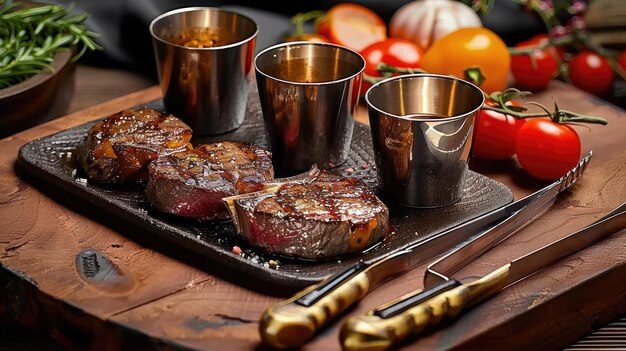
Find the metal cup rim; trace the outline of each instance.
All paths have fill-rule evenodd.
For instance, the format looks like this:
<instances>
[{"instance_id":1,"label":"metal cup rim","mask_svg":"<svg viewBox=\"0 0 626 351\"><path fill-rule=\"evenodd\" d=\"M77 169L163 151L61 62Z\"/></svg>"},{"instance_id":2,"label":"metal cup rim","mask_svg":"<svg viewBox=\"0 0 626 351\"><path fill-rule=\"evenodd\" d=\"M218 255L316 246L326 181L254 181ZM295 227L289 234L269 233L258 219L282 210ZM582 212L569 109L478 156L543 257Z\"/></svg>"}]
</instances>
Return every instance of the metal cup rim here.
<instances>
[{"instance_id":1,"label":"metal cup rim","mask_svg":"<svg viewBox=\"0 0 626 351\"><path fill-rule=\"evenodd\" d=\"M408 74L390 77L383 80L372 85L365 94L365 100L368 106L381 113L393 118L396 118L413 122L432 122L433 118L415 118L414 115L397 115L381 109L376 106L369 100L369 96L373 90L379 86L396 80L405 79L410 79L422 77L440 78L441 79L457 81L470 87L481 93L482 99L480 104L476 107L462 114L448 117L437 118L437 121L445 122L446 121L453 121L465 118L477 112L483 106L485 99L485 95L479 87L470 82L453 76L428 73L415 73L413 74Z\"/></svg>"},{"instance_id":2,"label":"metal cup rim","mask_svg":"<svg viewBox=\"0 0 626 351\"><path fill-rule=\"evenodd\" d=\"M255 70L267 78L278 82L295 85L308 86L317 86L334 84L350 80L359 75L364 71L366 65L366 61L358 52L347 47L330 43L303 41L296 41L292 42L287 42L274 45L263 50L255 56L254 63ZM297 45L322 46L334 47L352 53L361 59L362 64L359 70L355 73L349 76L340 79L320 82L300 82L281 79L270 75L266 73L258 67L257 63L260 56L271 50L286 46L294 46Z\"/></svg>"},{"instance_id":3,"label":"metal cup rim","mask_svg":"<svg viewBox=\"0 0 626 351\"><path fill-rule=\"evenodd\" d=\"M195 51L211 51L225 49L240 46L254 39L259 34L259 28L257 23L251 18L237 11L215 7L206 7L198 6L196 7L187 7L171 10L158 16L151 21L149 28L150 33L153 38L167 45L168 45L186 50ZM154 32L154 25L160 20L164 18L175 14L188 12L201 11L208 11L206 10L228 13L241 16L255 25L255 32L248 37L239 41L225 45L201 48L195 47L189 47L173 43L163 39Z\"/></svg>"}]
</instances>

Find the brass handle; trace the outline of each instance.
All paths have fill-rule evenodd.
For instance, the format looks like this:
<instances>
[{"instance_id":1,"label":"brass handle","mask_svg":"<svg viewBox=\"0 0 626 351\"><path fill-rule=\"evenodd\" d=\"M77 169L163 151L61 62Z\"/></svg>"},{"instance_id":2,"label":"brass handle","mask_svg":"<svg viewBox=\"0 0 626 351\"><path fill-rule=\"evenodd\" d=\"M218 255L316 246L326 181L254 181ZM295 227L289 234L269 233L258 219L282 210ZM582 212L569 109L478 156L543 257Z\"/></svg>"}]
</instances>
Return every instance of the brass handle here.
<instances>
[{"instance_id":1,"label":"brass handle","mask_svg":"<svg viewBox=\"0 0 626 351\"><path fill-rule=\"evenodd\" d=\"M349 351L368 351L385 350L400 342L410 335L422 332L426 327L438 324L445 318L452 318L456 317L467 308L498 292L508 284L508 275L510 263L481 278L468 284L464 284L435 296L434 297L404 311L387 318L383 318L376 315L374 310L363 315L350 318L343 326L340 335L340 341L343 349ZM389 304L401 303L402 298Z\"/></svg>"},{"instance_id":2,"label":"brass handle","mask_svg":"<svg viewBox=\"0 0 626 351\"><path fill-rule=\"evenodd\" d=\"M301 346L313 336L320 328L342 312L349 306L363 298L371 287L367 269L361 268L360 272L350 277L339 279L332 277L321 283L307 288L288 300L282 302L267 309L262 315L260 323L260 332L263 342L274 347L282 349ZM337 282L336 287L323 293L317 300L309 304L300 302L313 294L317 290L333 281Z\"/></svg>"}]
</instances>

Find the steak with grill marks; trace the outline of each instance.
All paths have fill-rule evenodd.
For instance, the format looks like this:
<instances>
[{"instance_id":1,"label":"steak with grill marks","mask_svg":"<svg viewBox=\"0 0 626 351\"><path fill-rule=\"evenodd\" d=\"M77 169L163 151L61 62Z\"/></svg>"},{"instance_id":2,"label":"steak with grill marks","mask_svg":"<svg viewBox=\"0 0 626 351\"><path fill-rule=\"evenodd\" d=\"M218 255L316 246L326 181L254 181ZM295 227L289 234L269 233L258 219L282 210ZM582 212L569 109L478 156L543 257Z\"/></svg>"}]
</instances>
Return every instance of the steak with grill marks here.
<instances>
[{"instance_id":1,"label":"steak with grill marks","mask_svg":"<svg viewBox=\"0 0 626 351\"><path fill-rule=\"evenodd\" d=\"M91 127L79 152L78 159L79 165L91 181L105 183L144 183L147 179L147 165L161 155L167 155L186 150L191 148L190 140L193 132L186 124L176 117L148 108L136 110L124 110L109 117Z\"/></svg>"},{"instance_id":2,"label":"steak with grill marks","mask_svg":"<svg viewBox=\"0 0 626 351\"><path fill-rule=\"evenodd\" d=\"M250 194L235 200L232 210L236 211L237 228L250 244L267 249L269 252L307 259L320 259L360 251L376 242L386 235L388 230L389 213L387 208L376 196L370 188L357 178L345 178L322 172L317 178L309 182L288 183L280 185L274 193L263 192L257 197Z\"/></svg>"},{"instance_id":3,"label":"steak with grill marks","mask_svg":"<svg viewBox=\"0 0 626 351\"><path fill-rule=\"evenodd\" d=\"M228 217L228 212L222 200L224 197L261 190L264 182L273 179L273 171L270 152L250 144L226 141L221 143L207 144L198 146L192 150L178 153L157 159L148 166L149 178L146 190L147 199L152 206L165 213L172 214L177 216L205 220L222 219Z\"/></svg>"}]
</instances>

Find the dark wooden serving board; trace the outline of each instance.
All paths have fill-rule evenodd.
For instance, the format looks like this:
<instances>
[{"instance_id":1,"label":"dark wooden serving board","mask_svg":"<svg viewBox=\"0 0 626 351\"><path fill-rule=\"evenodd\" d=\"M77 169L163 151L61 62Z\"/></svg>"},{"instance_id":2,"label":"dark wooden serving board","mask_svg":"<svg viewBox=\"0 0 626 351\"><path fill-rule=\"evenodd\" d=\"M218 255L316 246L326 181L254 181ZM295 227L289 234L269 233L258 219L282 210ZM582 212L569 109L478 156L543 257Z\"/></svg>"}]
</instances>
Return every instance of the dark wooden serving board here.
<instances>
[{"instance_id":1,"label":"dark wooden serving board","mask_svg":"<svg viewBox=\"0 0 626 351\"><path fill-rule=\"evenodd\" d=\"M75 161L76 150L94 121L30 142L22 147L19 154L19 163L30 174L63 191L79 197L122 220L138 226L144 230L143 236L158 235L167 242L202 255L215 264L221 265L235 272L242 272L275 286L299 288L318 281L342 268L362 260L369 260L395 251L406 245L424 240L441 231L511 202L513 198L511 191L503 184L471 171L466 182L462 200L450 206L434 209L414 209L395 207L390 202L390 223L394 232L382 242L363 253L318 262L297 260L271 255L247 245L235 232L232 222L210 223L180 219L164 215L150 208L141 188L119 188L94 184L81 177ZM335 169L333 173L359 177L372 188L377 189L377 179L369 127L357 122L348 161ZM263 147L267 147L260 107L257 94L251 94L244 125L232 132L209 138L194 138L193 144L230 140L250 142ZM159 110L165 110L160 99L144 105ZM268 260L277 260L281 263L277 269L268 267ZM243 255L233 254L232 249L235 245L244 249ZM442 247L435 251L442 252L450 248Z\"/></svg>"},{"instance_id":2,"label":"dark wooden serving board","mask_svg":"<svg viewBox=\"0 0 626 351\"><path fill-rule=\"evenodd\" d=\"M153 100L161 96L160 87L154 87L64 117L0 141L0 329L5 321L17 322L24 326L43 330L69 350L213 350L258 351L267 349L260 342L258 321L263 310L281 300L285 289L262 290L262 285L232 280L232 270L206 267L188 251L172 245L153 243L155 237L105 213L100 216L88 214L89 205L72 194L50 194L59 187L47 186L39 177L26 180L15 165L19 148L29 142L88 122L123 109ZM420 339L412 339L398 349L431 351L470 350L560 350L602 325L626 313L626 229L518 283L472 309L457 321ZM593 149L594 156L583 177L537 220L481 257L457 274L455 278L477 277L493 270L520 256L556 240L598 219L626 199L626 151L624 147L625 111L563 83L553 81L547 91L534 95L533 100L549 106L556 100L561 108L607 118L609 125L573 126L580 134L584 152ZM307 344L302 350L339 350L338 333L345 320L422 286L424 264L378 288ZM474 159L471 166L474 170L506 184L519 199L546 184L534 181L522 170L515 159L502 162L478 162ZM356 117L367 122L365 113ZM614 333L605 331L603 337Z\"/></svg>"}]
</instances>

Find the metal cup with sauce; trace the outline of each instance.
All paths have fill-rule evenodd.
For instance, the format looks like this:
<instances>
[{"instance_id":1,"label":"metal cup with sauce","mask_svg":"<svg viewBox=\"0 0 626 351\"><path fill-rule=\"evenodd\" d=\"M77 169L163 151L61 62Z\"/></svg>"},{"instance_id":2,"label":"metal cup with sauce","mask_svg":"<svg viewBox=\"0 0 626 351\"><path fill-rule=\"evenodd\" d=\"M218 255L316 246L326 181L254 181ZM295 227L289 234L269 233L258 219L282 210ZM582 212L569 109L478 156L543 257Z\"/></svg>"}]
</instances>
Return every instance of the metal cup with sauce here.
<instances>
[{"instance_id":1,"label":"metal cup with sauce","mask_svg":"<svg viewBox=\"0 0 626 351\"><path fill-rule=\"evenodd\" d=\"M461 197L467 175L474 121L484 101L484 95L479 88L468 82L454 77L430 74L414 74L389 78L374 85L365 93L378 173L383 194L398 204L413 207L439 207L448 205L458 201Z\"/></svg>"},{"instance_id":2,"label":"metal cup with sauce","mask_svg":"<svg viewBox=\"0 0 626 351\"><path fill-rule=\"evenodd\" d=\"M256 23L248 17L235 12L218 8L192 7L174 10L163 14L154 19L150 25L158 72L166 109L186 122L193 130L195 135L212 135L224 133L238 128L244 122L256 39L258 28Z\"/></svg>"}]
</instances>

